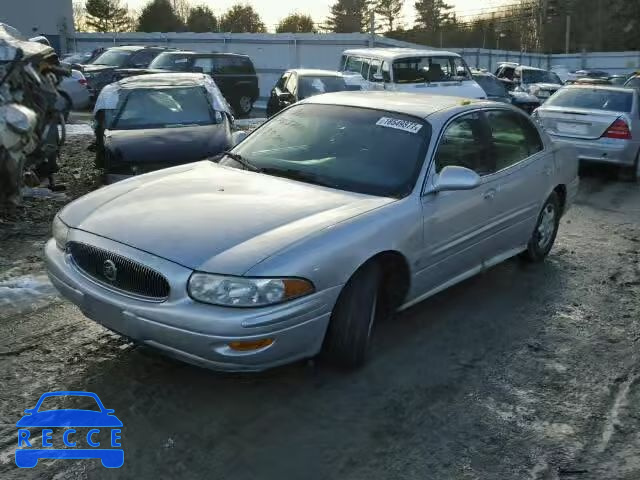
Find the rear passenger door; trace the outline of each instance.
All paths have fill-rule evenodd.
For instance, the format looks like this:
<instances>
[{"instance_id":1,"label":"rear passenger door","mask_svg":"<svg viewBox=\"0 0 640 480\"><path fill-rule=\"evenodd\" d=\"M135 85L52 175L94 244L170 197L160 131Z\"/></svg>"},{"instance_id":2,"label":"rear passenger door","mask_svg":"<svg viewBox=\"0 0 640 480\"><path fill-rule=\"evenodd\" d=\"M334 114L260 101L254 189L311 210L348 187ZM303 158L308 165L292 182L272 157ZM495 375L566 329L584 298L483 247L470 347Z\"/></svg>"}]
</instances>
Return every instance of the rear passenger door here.
<instances>
[{"instance_id":1,"label":"rear passenger door","mask_svg":"<svg viewBox=\"0 0 640 480\"><path fill-rule=\"evenodd\" d=\"M553 188L551 184L554 166L553 153L546 149L538 131L527 117L520 113L504 109L486 110L486 117L491 133L491 156L494 162L493 168L496 172L489 176L494 187L494 194L491 203L491 219L488 231L497 250L496 255L505 256L523 248L527 243L533 231L540 211L546 197Z\"/></svg>"}]
</instances>

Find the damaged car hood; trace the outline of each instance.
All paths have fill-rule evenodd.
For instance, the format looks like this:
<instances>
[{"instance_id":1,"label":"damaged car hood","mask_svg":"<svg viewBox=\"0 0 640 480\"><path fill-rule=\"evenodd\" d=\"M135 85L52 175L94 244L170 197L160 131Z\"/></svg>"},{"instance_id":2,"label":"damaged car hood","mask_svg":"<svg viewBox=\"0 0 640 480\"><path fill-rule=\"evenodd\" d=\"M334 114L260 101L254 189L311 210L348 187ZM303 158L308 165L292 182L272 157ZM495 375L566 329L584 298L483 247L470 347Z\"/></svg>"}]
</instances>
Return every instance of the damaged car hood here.
<instances>
[{"instance_id":1,"label":"damaged car hood","mask_svg":"<svg viewBox=\"0 0 640 480\"><path fill-rule=\"evenodd\" d=\"M242 275L259 262L299 240L322 229L395 201L391 198L377 197L326 188L300 182L222 166L206 161L155 172L100 189L73 202L60 213L61 219L71 227L104 237L159 256L195 270L236 275Z\"/></svg>"},{"instance_id":2,"label":"damaged car hood","mask_svg":"<svg viewBox=\"0 0 640 480\"><path fill-rule=\"evenodd\" d=\"M231 136L227 122L223 123L201 126L149 129L123 130L108 130L105 134L105 149L109 152L114 163L139 164L151 163L155 164L174 165L188 163L204 159L217 154L231 147Z\"/></svg>"}]
</instances>

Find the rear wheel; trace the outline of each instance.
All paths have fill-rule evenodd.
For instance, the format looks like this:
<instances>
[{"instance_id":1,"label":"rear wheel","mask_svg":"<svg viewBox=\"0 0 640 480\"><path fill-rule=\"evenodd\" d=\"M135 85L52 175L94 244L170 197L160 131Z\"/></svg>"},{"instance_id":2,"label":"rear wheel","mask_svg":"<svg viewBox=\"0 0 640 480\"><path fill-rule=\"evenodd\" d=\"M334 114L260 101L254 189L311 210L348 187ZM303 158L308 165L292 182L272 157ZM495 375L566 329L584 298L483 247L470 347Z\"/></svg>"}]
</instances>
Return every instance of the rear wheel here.
<instances>
[{"instance_id":1,"label":"rear wheel","mask_svg":"<svg viewBox=\"0 0 640 480\"><path fill-rule=\"evenodd\" d=\"M369 352L373 328L379 313L379 297L381 270L378 264L374 262L370 262L359 269L346 284L341 293L332 314L325 340L324 349L330 361L339 366L349 368L355 368L364 364Z\"/></svg>"},{"instance_id":2,"label":"rear wheel","mask_svg":"<svg viewBox=\"0 0 640 480\"><path fill-rule=\"evenodd\" d=\"M640 152L635 160L634 165L630 167L621 167L619 172L619 176L620 180L632 182L636 182L640 181Z\"/></svg>"},{"instance_id":3,"label":"rear wheel","mask_svg":"<svg viewBox=\"0 0 640 480\"><path fill-rule=\"evenodd\" d=\"M522 256L527 260L533 262L539 262L544 260L552 248L556 238L558 230L561 213L560 201L556 192L553 192L547 199L539 215L536 226L528 243L527 249Z\"/></svg>"}]
</instances>

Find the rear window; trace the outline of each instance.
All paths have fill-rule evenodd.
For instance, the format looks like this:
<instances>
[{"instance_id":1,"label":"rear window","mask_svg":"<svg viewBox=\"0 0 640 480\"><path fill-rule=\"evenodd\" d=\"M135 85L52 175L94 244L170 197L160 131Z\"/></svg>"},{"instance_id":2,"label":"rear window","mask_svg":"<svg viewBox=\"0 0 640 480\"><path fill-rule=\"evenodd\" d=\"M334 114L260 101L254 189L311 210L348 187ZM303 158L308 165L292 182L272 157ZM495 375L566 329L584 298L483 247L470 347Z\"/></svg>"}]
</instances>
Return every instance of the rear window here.
<instances>
[{"instance_id":1,"label":"rear window","mask_svg":"<svg viewBox=\"0 0 640 480\"><path fill-rule=\"evenodd\" d=\"M187 55L168 53L162 53L152 61L149 67L156 69L161 69L179 72L185 72L189 70L189 66L191 62L191 57Z\"/></svg>"},{"instance_id":2,"label":"rear window","mask_svg":"<svg viewBox=\"0 0 640 480\"><path fill-rule=\"evenodd\" d=\"M633 98L632 92L626 92L602 89L570 88L568 89L562 89L555 93L546 103L546 105L561 107L578 108L631 113L632 108Z\"/></svg>"},{"instance_id":3,"label":"rear window","mask_svg":"<svg viewBox=\"0 0 640 480\"><path fill-rule=\"evenodd\" d=\"M301 99L325 93L342 91L346 90L346 85L344 79L340 77L322 76L301 76L298 81L298 94Z\"/></svg>"},{"instance_id":4,"label":"rear window","mask_svg":"<svg viewBox=\"0 0 640 480\"><path fill-rule=\"evenodd\" d=\"M494 77L487 75L474 75L473 77L476 82L480 85L487 95L492 96L501 96L506 97L508 94L504 85L501 81Z\"/></svg>"},{"instance_id":5,"label":"rear window","mask_svg":"<svg viewBox=\"0 0 640 480\"><path fill-rule=\"evenodd\" d=\"M433 56L417 56L398 59L393 62L394 81L397 83L413 83L438 82L470 80L471 76L468 68L461 57Z\"/></svg>"},{"instance_id":6,"label":"rear window","mask_svg":"<svg viewBox=\"0 0 640 480\"><path fill-rule=\"evenodd\" d=\"M245 57L212 57L213 69L213 73L224 74L256 74L252 63L250 59Z\"/></svg>"}]
</instances>

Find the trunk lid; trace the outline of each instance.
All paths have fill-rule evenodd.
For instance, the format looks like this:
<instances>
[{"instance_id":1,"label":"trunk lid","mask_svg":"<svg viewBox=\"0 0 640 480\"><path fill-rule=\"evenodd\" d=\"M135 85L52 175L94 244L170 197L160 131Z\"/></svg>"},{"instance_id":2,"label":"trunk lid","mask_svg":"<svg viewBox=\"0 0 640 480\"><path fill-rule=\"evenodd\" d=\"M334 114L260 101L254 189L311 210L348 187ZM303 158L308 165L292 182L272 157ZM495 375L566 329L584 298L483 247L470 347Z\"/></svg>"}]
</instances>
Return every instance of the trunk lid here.
<instances>
[{"instance_id":1,"label":"trunk lid","mask_svg":"<svg viewBox=\"0 0 640 480\"><path fill-rule=\"evenodd\" d=\"M545 107L538 110L538 116L542 125L549 134L556 136L584 139L595 139L600 138L617 119L622 117L628 123L625 112L620 112L564 107Z\"/></svg>"}]
</instances>

